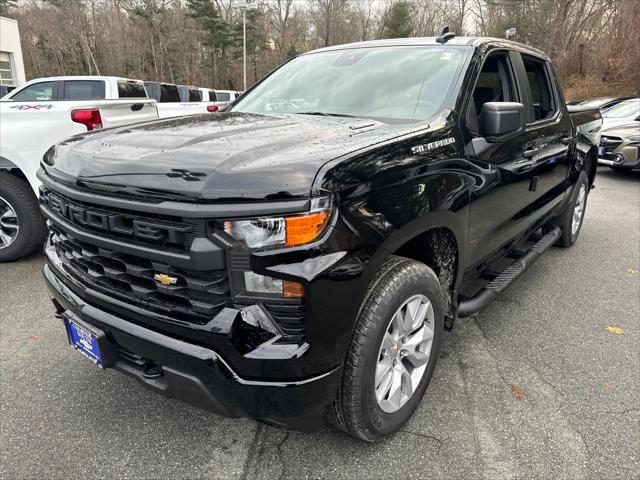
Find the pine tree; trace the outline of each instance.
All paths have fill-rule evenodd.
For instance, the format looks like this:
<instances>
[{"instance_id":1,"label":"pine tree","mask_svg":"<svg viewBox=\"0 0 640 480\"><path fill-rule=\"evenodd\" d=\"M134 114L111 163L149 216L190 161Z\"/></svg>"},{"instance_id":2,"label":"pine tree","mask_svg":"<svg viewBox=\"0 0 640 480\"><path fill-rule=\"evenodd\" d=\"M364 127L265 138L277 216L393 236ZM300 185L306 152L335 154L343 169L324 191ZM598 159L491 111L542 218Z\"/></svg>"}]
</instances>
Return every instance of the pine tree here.
<instances>
[{"instance_id":1,"label":"pine tree","mask_svg":"<svg viewBox=\"0 0 640 480\"><path fill-rule=\"evenodd\" d=\"M402 38L411 36L412 31L411 18L412 16L411 7L406 0L399 0L392 5L389 14L384 30L384 38Z\"/></svg>"}]
</instances>

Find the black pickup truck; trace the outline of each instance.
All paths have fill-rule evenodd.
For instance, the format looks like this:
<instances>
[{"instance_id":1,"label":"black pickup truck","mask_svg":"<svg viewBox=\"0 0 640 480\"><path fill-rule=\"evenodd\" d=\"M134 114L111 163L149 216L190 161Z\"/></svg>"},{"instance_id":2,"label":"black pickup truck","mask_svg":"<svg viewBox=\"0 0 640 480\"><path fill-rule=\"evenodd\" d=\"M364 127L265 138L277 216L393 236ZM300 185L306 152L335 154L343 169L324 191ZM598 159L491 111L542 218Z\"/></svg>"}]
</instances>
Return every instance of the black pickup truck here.
<instances>
[{"instance_id":1,"label":"black pickup truck","mask_svg":"<svg viewBox=\"0 0 640 480\"><path fill-rule=\"evenodd\" d=\"M444 332L457 318L479 312L551 245L571 246L577 239L595 174L600 118L598 111L568 111L549 59L539 50L501 39L456 37L449 34L434 38L382 40L326 48L301 55L271 73L222 113L157 121L73 137L49 149L42 161L40 203L50 227L44 271L48 288L71 345L102 368L113 367L132 376L151 389L226 416L245 417L290 428L312 431L325 419L362 440L373 441L398 430L420 403L434 369Z\"/></svg>"}]
</instances>

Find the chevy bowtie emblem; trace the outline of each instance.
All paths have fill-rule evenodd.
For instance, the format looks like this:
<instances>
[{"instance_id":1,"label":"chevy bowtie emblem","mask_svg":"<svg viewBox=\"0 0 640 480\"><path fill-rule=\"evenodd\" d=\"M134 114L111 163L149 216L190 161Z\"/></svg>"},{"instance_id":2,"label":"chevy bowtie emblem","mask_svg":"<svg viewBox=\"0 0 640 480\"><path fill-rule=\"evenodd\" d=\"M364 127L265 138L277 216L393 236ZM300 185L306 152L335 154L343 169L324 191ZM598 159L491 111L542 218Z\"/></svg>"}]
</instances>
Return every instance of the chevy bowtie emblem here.
<instances>
[{"instance_id":1,"label":"chevy bowtie emblem","mask_svg":"<svg viewBox=\"0 0 640 480\"><path fill-rule=\"evenodd\" d=\"M174 285L178 282L176 277L172 277L165 274L155 274L153 278L164 285Z\"/></svg>"}]
</instances>

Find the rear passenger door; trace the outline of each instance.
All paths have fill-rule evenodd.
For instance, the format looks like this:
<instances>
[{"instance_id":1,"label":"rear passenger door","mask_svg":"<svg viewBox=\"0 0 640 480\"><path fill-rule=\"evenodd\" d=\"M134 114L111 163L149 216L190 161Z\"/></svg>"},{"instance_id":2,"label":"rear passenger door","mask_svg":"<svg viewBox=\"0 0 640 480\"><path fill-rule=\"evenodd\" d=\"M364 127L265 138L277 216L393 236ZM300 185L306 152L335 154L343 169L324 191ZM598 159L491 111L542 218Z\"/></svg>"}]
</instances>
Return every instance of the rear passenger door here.
<instances>
[{"instance_id":1,"label":"rear passenger door","mask_svg":"<svg viewBox=\"0 0 640 480\"><path fill-rule=\"evenodd\" d=\"M570 164L570 149L572 145L572 122L561 97L551 65L545 60L522 53L517 56L521 59L516 62L519 82L526 106L530 109L532 121L525 127L528 134L535 134L537 139L537 153L535 160L529 166L532 177L531 182L531 223L537 221L551 213L552 209L560 203L565 193Z\"/></svg>"}]
</instances>

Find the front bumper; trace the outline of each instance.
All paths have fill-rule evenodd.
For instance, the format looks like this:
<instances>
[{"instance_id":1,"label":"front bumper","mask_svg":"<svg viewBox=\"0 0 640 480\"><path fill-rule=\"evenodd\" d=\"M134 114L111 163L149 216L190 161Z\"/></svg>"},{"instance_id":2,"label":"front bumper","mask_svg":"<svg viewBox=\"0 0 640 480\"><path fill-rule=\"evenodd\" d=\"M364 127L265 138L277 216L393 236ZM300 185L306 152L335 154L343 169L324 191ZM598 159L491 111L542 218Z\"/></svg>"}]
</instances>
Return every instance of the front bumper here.
<instances>
[{"instance_id":1,"label":"front bumper","mask_svg":"<svg viewBox=\"0 0 640 480\"><path fill-rule=\"evenodd\" d=\"M613 168L628 169L640 169L640 147L633 145L623 145L612 152L603 154L598 157L598 164L609 166Z\"/></svg>"},{"instance_id":2,"label":"front bumper","mask_svg":"<svg viewBox=\"0 0 640 480\"><path fill-rule=\"evenodd\" d=\"M325 409L332 400L339 385L342 370L338 367L313 377L289 380L275 380L248 378L238 375L224 358L216 351L160 333L124 319L94 306L74 293L56 273L54 264L49 257L50 263L44 266L43 270L48 290L58 313L68 312L105 332L108 339L119 353L113 364L114 368L133 377L148 388L169 397L182 400L214 413L230 417L248 417L271 424L304 431L314 431L320 426ZM153 374L149 374L149 365L153 365Z\"/></svg>"}]
</instances>

